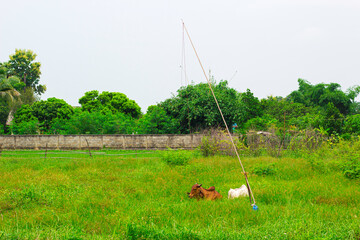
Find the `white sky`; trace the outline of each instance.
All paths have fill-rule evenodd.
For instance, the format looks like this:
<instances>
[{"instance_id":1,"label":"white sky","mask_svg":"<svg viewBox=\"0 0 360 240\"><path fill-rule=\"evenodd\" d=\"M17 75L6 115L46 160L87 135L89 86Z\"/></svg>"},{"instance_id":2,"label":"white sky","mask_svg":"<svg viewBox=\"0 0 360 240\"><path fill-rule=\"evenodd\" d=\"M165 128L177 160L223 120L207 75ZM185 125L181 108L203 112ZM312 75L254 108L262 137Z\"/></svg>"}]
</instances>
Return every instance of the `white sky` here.
<instances>
[{"instance_id":1,"label":"white sky","mask_svg":"<svg viewBox=\"0 0 360 240\"><path fill-rule=\"evenodd\" d=\"M210 69L216 80L232 78L229 85L239 91L245 91L248 87L258 98L264 98L270 95L285 96L298 88L297 79L304 78L313 84L335 82L340 83L343 90L360 83L360 0L227 0L223 1L203 0L161 1L131 0L64 0L60 1L38 0L12 0L2 2L0 18L0 62L7 61L16 49L31 49L38 55L37 59L42 65L41 84L46 84L48 90L41 98L57 97L63 99L73 106L79 105L78 100L86 91L93 90L122 92L139 104L144 112L150 106L169 98L181 85L181 69L182 29L181 18L185 22L205 68ZM186 41L186 66L189 79L196 83L206 81L188 41Z\"/></svg>"}]
</instances>

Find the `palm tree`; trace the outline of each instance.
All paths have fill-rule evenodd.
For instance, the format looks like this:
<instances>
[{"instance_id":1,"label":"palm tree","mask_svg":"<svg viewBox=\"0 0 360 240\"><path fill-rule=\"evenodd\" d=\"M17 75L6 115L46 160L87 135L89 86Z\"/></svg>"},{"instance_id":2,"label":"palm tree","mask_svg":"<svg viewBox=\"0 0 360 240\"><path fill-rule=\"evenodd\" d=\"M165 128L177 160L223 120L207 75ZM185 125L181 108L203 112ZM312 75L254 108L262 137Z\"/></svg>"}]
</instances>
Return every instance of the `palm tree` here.
<instances>
[{"instance_id":1,"label":"palm tree","mask_svg":"<svg viewBox=\"0 0 360 240\"><path fill-rule=\"evenodd\" d=\"M10 124L13 118L13 114L15 106L17 102L21 101L20 97L20 93L14 88L15 85L20 83L20 79L14 76L7 78L6 75L6 68L0 66L0 98L4 98L8 105L10 110L7 118L6 125Z\"/></svg>"}]
</instances>

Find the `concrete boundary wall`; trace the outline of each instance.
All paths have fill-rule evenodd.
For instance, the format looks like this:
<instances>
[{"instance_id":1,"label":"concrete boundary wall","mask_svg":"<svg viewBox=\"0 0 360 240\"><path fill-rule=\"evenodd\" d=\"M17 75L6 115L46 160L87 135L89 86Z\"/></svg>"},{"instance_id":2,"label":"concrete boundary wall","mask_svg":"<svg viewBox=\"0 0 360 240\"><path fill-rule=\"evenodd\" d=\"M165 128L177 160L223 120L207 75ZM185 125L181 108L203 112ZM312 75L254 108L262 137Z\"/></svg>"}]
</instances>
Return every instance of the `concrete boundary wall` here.
<instances>
[{"instance_id":1,"label":"concrete boundary wall","mask_svg":"<svg viewBox=\"0 0 360 240\"><path fill-rule=\"evenodd\" d=\"M162 149L171 148L175 149L179 148L188 149L193 149L200 145L202 136L201 134L190 134L186 135L0 135L0 145L1 149L36 149L34 150L43 149L59 149L63 150L88 149L87 141L91 149L101 149L105 148L114 149Z\"/></svg>"}]
</instances>

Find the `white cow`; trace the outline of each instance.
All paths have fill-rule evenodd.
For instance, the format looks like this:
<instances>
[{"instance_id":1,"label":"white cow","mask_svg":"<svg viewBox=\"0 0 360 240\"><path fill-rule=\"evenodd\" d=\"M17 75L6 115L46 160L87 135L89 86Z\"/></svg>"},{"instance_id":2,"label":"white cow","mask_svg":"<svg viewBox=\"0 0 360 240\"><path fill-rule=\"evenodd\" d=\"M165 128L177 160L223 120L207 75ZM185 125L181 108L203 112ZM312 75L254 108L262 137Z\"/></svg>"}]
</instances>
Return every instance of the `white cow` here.
<instances>
[{"instance_id":1,"label":"white cow","mask_svg":"<svg viewBox=\"0 0 360 240\"><path fill-rule=\"evenodd\" d=\"M232 189L229 190L228 195L228 199L232 199L236 198L249 196L247 187L244 185L243 184L240 188Z\"/></svg>"}]
</instances>

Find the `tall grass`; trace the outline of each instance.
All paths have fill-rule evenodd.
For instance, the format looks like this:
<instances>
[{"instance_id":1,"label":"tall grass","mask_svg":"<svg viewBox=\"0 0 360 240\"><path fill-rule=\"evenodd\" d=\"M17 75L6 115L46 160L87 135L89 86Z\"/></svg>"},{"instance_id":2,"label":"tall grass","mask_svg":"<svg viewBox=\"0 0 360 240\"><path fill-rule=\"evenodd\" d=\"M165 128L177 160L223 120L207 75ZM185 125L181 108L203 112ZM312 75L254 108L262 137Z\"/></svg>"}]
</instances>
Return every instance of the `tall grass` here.
<instances>
[{"instance_id":1,"label":"tall grass","mask_svg":"<svg viewBox=\"0 0 360 240\"><path fill-rule=\"evenodd\" d=\"M162 154L157 152L146 154L142 152L130 155L116 155L124 152L107 150L106 154L94 153L92 158L84 154L57 154L50 152L47 158L35 151L19 152L4 152L0 158L0 237L7 239L266 239L359 239L360 235L360 188L359 180L347 179L339 168L326 165L327 171L320 172L312 166L307 157L292 158L288 157L276 158L265 156L243 158L243 162L249 174L249 178L259 210L252 211L248 198L230 200L226 198L228 189L239 187L245 183L237 160L232 156L194 157L185 165L168 164L162 158ZM202 183L204 187L214 186L225 197L217 201L198 201L188 198L187 193L195 182ZM327 163L337 160L324 157L323 161ZM22 153L21 157L9 154Z\"/></svg>"}]
</instances>

